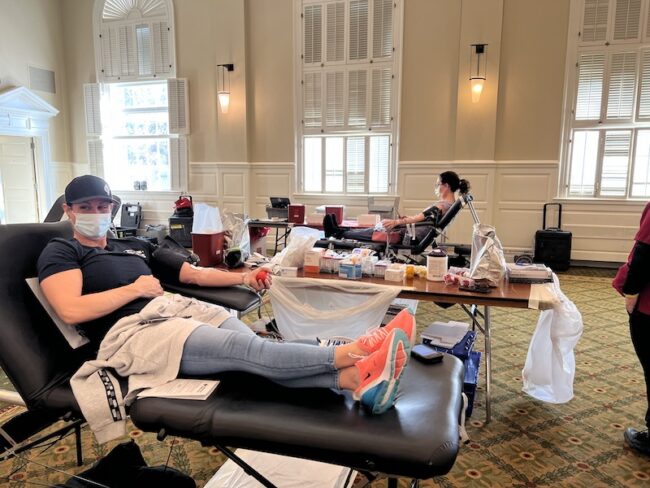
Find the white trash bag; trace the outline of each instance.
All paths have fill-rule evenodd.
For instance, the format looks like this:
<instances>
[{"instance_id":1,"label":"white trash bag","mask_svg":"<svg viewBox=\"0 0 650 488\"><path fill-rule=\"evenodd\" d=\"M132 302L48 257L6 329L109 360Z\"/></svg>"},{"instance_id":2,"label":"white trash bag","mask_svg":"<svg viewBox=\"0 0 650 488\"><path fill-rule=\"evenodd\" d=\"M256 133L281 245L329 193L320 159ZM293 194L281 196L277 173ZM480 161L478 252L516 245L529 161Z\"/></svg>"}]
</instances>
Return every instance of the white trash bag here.
<instances>
[{"instance_id":1,"label":"white trash bag","mask_svg":"<svg viewBox=\"0 0 650 488\"><path fill-rule=\"evenodd\" d=\"M539 400L551 403L565 403L573 398L573 383L575 372L575 365L574 348L582 335L583 323L581 315L574 303L565 296L560 289L558 278L554 274L554 284L555 292L559 299L552 308L541 312L535 331L531 340L525 364L522 373L523 384L522 391Z\"/></svg>"},{"instance_id":2,"label":"white trash bag","mask_svg":"<svg viewBox=\"0 0 650 488\"><path fill-rule=\"evenodd\" d=\"M474 224L472 242L470 272L470 278L477 280L486 280L492 286L497 286L505 274L506 270L506 264L502 246L498 238L494 227L484 224Z\"/></svg>"},{"instance_id":3,"label":"white trash bag","mask_svg":"<svg viewBox=\"0 0 650 488\"><path fill-rule=\"evenodd\" d=\"M355 339L371 328L379 326L391 303L397 296L401 290L397 287L342 280L325 280L313 278L296 278L275 276L269 292L274 315L279 331L286 340L344 337Z\"/></svg>"},{"instance_id":4,"label":"white trash bag","mask_svg":"<svg viewBox=\"0 0 650 488\"><path fill-rule=\"evenodd\" d=\"M224 231L223 230L223 226L219 209L203 203L194 203L194 212L192 229L192 233L210 234Z\"/></svg>"},{"instance_id":5,"label":"white trash bag","mask_svg":"<svg viewBox=\"0 0 650 488\"><path fill-rule=\"evenodd\" d=\"M317 230L305 227L297 227L291 232L287 246L279 253L274 256L271 260L271 264L283 267L291 267L302 268L304 262L305 254L312 249L319 236L319 231Z\"/></svg>"}]
</instances>

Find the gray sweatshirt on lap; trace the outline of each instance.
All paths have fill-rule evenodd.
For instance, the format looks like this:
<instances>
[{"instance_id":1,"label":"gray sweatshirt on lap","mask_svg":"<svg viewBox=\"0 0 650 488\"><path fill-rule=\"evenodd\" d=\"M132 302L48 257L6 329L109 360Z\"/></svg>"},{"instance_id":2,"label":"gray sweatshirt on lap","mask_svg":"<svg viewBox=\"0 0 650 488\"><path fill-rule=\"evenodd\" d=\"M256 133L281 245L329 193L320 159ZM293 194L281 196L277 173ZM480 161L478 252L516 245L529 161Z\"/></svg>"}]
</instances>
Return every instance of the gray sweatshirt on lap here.
<instances>
[{"instance_id":1,"label":"gray sweatshirt on lap","mask_svg":"<svg viewBox=\"0 0 650 488\"><path fill-rule=\"evenodd\" d=\"M177 378L185 340L197 327L205 324L218 326L231 316L224 308L178 295L165 295L154 299L138 313L120 319L108 332L102 342L96 359L84 363L70 380L72 390L84 416L100 444L125 435L126 420L125 405L130 405L140 390L161 385ZM105 368L112 368L119 376L128 377L128 393L123 399L118 380Z\"/></svg>"}]
</instances>

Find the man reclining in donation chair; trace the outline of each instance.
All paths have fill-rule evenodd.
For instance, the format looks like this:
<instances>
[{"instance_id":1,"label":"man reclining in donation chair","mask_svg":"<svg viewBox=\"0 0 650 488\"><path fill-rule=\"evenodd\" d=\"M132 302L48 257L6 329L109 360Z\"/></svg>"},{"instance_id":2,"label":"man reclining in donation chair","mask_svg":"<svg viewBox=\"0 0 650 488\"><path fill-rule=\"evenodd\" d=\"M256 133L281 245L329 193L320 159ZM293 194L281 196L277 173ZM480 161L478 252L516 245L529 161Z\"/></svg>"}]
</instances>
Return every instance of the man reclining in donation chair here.
<instances>
[{"instance_id":1,"label":"man reclining in donation chair","mask_svg":"<svg viewBox=\"0 0 650 488\"><path fill-rule=\"evenodd\" d=\"M0 309L3 313L0 363L30 411L87 421L100 443L123 435L127 410L133 422L143 430L186 437L219 447L229 457L238 459L226 446L242 447L340 464L365 470L425 479L449 471L458 452L458 419L461 406L462 364L451 356L433 370L422 364L407 364L415 330L415 320L406 311L384 328L374 329L349 344L333 347L318 347L307 344L270 342L259 338L220 307L179 296L164 296L158 278L211 287L245 283L256 289L268 288L272 280L261 270L238 274L194 267L174 254L160 253L147 241L105 238L112 195L104 180L86 175L72 181L66 189L66 212L73 227L71 240L68 223L0 225ZM157 398L136 399L135 394L142 388L163 384L179 376L211 375L225 372L218 388L203 402ZM37 271L43 293L56 313L67 323L76 323L91 342L74 351L49 330L51 324L23 281ZM253 471L252 475L266 486L272 485ZM33 262L40 252L36 271Z\"/></svg>"},{"instance_id":2,"label":"man reclining in donation chair","mask_svg":"<svg viewBox=\"0 0 650 488\"><path fill-rule=\"evenodd\" d=\"M386 219L381 222L385 232L379 233L384 244L394 245L398 248L410 250L411 254L415 256L423 252L456 215L464 203L471 201L471 196L468 192L470 187L468 180L461 179L454 171L447 171L440 174L435 187L435 193L438 199L435 203L417 215L404 217L397 219ZM357 230L352 230L339 227L332 215L326 215L323 222L326 238L345 239L354 241L379 243L377 234L373 228ZM459 198L455 198L458 191Z\"/></svg>"}]
</instances>

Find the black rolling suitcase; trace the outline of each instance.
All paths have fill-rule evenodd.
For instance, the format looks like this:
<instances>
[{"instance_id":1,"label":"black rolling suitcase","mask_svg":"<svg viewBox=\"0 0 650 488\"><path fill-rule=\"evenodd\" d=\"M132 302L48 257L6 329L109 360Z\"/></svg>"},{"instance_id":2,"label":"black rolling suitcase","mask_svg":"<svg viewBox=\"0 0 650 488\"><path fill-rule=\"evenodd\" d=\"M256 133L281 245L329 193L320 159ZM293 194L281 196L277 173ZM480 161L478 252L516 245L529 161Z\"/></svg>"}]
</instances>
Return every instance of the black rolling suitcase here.
<instances>
[{"instance_id":1,"label":"black rolling suitcase","mask_svg":"<svg viewBox=\"0 0 650 488\"><path fill-rule=\"evenodd\" d=\"M561 223L562 205L558 203L546 203L543 208L543 229L536 232L535 237L535 246L534 261L537 263L543 263L555 271L564 271L570 268L570 264L572 237L572 232L561 230ZM546 228L546 219L547 207L550 205L558 205L558 226L555 228Z\"/></svg>"}]
</instances>

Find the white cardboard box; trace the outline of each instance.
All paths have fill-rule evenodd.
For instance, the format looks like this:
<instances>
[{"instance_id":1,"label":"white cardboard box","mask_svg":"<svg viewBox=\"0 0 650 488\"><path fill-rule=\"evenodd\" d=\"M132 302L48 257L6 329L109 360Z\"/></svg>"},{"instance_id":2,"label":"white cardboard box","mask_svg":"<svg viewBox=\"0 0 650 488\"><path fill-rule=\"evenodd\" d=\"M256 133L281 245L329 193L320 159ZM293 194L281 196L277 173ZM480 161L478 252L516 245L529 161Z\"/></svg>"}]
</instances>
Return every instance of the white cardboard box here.
<instances>
[{"instance_id":1,"label":"white cardboard box","mask_svg":"<svg viewBox=\"0 0 650 488\"><path fill-rule=\"evenodd\" d=\"M279 487L324 488L348 488L353 486L356 475L355 471L350 472L350 468L313 461L241 449L237 449L236 454L275 485ZM205 484L203 488L263 488L261 484L253 478L245 473L243 469L236 465L232 460L227 460L212 478Z\"/></svg>"},{"instance_id":2,"label":"white cardboard box","mask_svg":"<svg viewBox=\"0 0 650 488\"><path fill-rule=\"evenodd\" d=\"M380 222L380 215L378 214L362 214L358 216L357 217L357 221L358 225L371 226L373 226Z\"/></svg>"}]
</instances>

